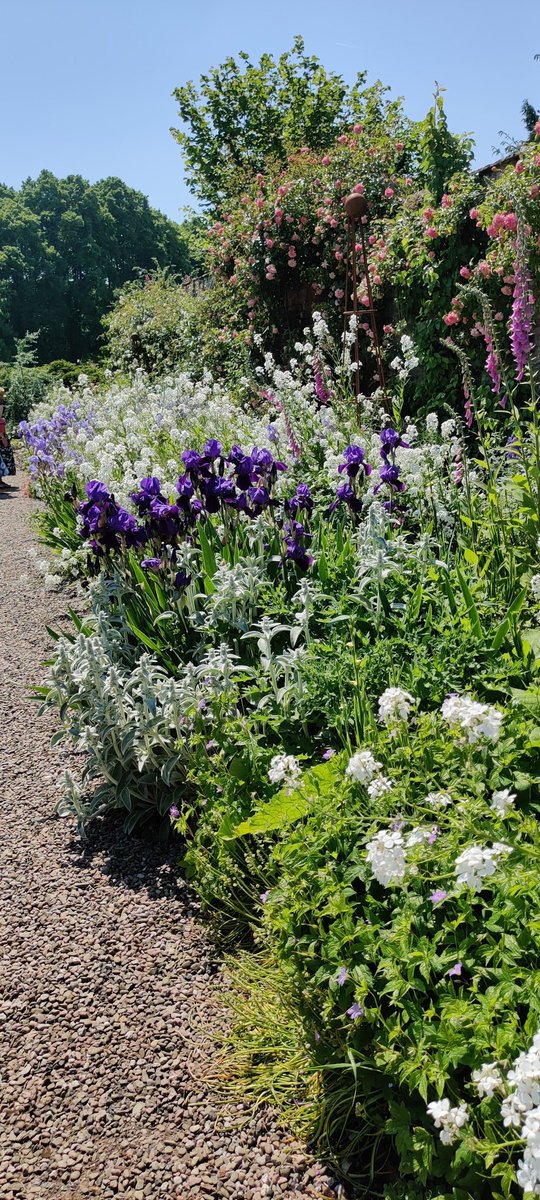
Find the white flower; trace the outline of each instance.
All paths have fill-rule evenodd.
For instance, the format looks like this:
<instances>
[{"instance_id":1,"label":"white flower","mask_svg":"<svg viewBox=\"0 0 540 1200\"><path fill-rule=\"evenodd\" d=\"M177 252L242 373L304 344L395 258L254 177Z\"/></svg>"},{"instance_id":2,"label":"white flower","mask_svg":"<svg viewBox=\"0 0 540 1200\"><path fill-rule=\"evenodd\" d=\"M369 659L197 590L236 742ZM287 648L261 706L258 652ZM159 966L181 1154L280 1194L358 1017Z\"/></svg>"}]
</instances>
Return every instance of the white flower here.
<instances>
[{"instance_id":1,"label":"white flower","mask_svg":"<svg viewBox=\"0 0 540 1200\"><path fill-rule=\"evenodd\" d=\"M431 412L427 414L425 422L426 424L426 428L429 433L434 433L438 431L439 423L437 414L435 412Z\"/></svg>"},{"instance_id":2,"label":"white flower","mask_svg":"<svg viewBox=\"0 0 540 1200\"><path fill-rule=\"evenodd\" d=\"M427 1107L427 1114L432 1117L436 1128L440 1130L440 1139L443 1144L450 1145L458 1139L460 1129L469 1121L468 1109L465 1103L455 1107L451 1107L449 1099L445 1098L439 1101L431 1102Z\"/></svg>"},{"instance_id":3,"label":"white flower","mask_svg":"<svg viewBox=\"0 0 540 1200\"><path fill-rule=\"evenodd\" d=\"M491 847L484 847L474 844L466 848L458 857L455 862L455 871L457 883L468 886L475 891L481 891L484 879L491 877L497 869L499 856L511 852L511 848L503 843L496 843Z\"/></svg>"},{"instance_id":4,"label":"white flower","mask_svg":"<svg viewBox=\"0 0 540 1200\"><path fill-rule=\"evenodd\" d=\"M490 1100L496 1091L503 1087L503 1079L496 1063L488 1064L484 1063L481 1068L472 1072L472 1080L480 1097L486 1097Z\"/></svg>"},{"instance_id":5,"label":"white flower","mask_svg":"<svg viewBox=\"0 0 540 1200\"><path fill-rule=\"evenodd\" d=\"M384 776L381 775L374 778L367 788L368 795L372 799L377 799L381 797L392 789L394 785L393 781Z\"/></svg>"},{"instance_id":6,"label":"white flower","mask_svg":"<svg viewBox=\"0 0 540 1200\"><path fill-rule=\"evenodd\" d=\"M378 717L378 721L387 725L398 720L407 720L411 708L415 702L414 697L407 692L399 688L394 687L386 688L380 697L378 703L379 710Z\"/></svg>"},{"instance_id":7,"label":"white flower","mask_svg":"<svg viewBox=\"0 0 540 1200\"><path fill-rule=\"evenodd\" d=\"M540 574L536 574L531 577L530 582L530 588L533 595L534 599L539 600L540 598Z\"/></svg>"},{"instance_id":8,"label":"white flower","mask_svg":"<svg viewBox=\"0 0 540 1200\"><path fill-rule=\"evenodd\" d=\"M467 695L452 695L447 697L443 703L441 711L443 717L450 725L459 726L466 732L469 743L474 744L483 737L496 743L500 735L503 713L491 705L485 705L473 700Z\"/></svg>"},{"instance_id":9,"label":"white flower","mask_svg":"<svg viewBox=\"0 0 540 1200\"><path fill-rule=\"evenodd\" d=\"M301 768L295 756L291 755L280 754L273 757L270 764L268 775L270 782L276 784L283 783L289 786L293 786L297 782L301 775Z\"/></svg>"},{"instance_id":10,"label":"white flower","mask_svg":"<svg viewBox=\"0 0 540 1200\"><path fill-rule=\"evenodd\" d=\"M406 846L409 848L427 841L428 841L431 831L432 830L418 826L413 828L406 841Z\"/></svg>"},{"instance_id":11,"label":"white flower","mask_svg":"<svg viewBox=\"0 0 540 1200\"><path fill-rule=\"evenodd\" d=\"M345 773L358 782L364 785L368 784L382 768L382 763L376 761L370 750L363 750L355 753L350 759Z\"/></svg>"},{"instance_id":12,"label":"white flower","mask_svg":"<svg viewBox=\"0 0 540 1200\"><path fill-rule=\"evenodd\" d=\"M442 422L440 431L443 440L448 440L454 435L455 429L455 419L450 419Z\"/></svg>"},{"instance_id":13,"label":"white flower","mask_svg":"<svg viewBox=\"0 0 540 1200\"><path fill-rule=\"evenodd\" d=\"M367 845L367 858L376 880L384 886L400 882L404 877L406 870L406 860L403 845L403 838L399 831L392 832L380 831Z\"/></svg>"},{"instance_id":14,"label":"white flower","mask_svg":"<svg viewBox=\"0 0 540 1200\"><path fill-rule=\"evenodd\" d=\"M441 792L430 792L425 798L425 803L429 804L432 807L437 809L449 806L452 802L451 796L447 793Z\"/></svg>"},{"instance_id":15,"label":"white flower","mask_svg":"<svg viewBox=\"0 0 540 1200\"><path fill-rule=\"evenodd\" d=\"M505 817L514 804L517 796L507 788L493 792L492 797L491 809L501 818Z\"/></svg>"}]
</instances>

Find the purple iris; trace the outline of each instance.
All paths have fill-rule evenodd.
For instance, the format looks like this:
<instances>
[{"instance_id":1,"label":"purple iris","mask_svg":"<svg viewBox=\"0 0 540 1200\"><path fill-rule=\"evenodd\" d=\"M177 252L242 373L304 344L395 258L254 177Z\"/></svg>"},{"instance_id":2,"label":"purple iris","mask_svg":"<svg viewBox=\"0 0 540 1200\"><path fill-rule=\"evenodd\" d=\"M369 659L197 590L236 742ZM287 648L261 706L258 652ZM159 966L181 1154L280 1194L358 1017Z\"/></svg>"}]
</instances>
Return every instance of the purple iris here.
<instances>
[{"instance_id":1,"label":"purple iris","mask_svg":"<svg viewBox=\"0 0 540 1200\"><path fill-rule=\"evenodd\" d=\"M345 482L336 488L336 498L327 510L327 516L336 510L341 503L346 503L353 513L360 513L362 508L362 502L356 495L355 490L349 482Z\"/></svg>"},{"instance_id":2,"label":"purple iris","mask_svg":"<svg viewBox=\"0 0 540 1200\"><path fill-rule=\"evenodd\" d=\"M87 483L85 487L86 494L91 502L95 504L102 503L110 500L110 493L103 483L96 480L92 480Z\"/></svg>"},{"instance_id":3,"label":"purple iris","mask_svg":"<svg viewBox=\"0 0 540 1200\"><path fill-rule=\"evenodd\" d=\"M349 445L344 452L344 456L345 462L339 465L338 469L339 473L346 472L350 479L354 479L362 469L366 476L370 474L372 469L369 463L365 462L365 451L361 446L355 445Z\"/></svg>"},{"instance_id":4,"label":"purple iris","mask_svg":"<svg viewBox=\"0 0 540 1200\"><path fill-rule=\"evenodd\" d=\"M222 447L220 442L216 439L210 437L204 445L202 453L204 457L214 460L218 459L222 453Z\"/></svg>"},{"instance_id":5,"label":"purple iris","mask_svg":"<svg viewBox=\"0 0 540 1200\"><path fill-rule=\"evenodd\" d=\"M182 453L182 460L185 467L186 473L190 475L197 474L201 466L202 459L200 454L194 450L187 450Z\"/></svg>"},{"instance_id":6,"label":"purple iris","mask_svg":"<svg viewBox=\"0 0 540 1200\"><path fill-rule=\"evenodd\" d=\"M408 444L403 440L398 432L393 427L386 427L380 434L381 447L380 454L384 459L391 453L395 452L398 447L403 447L408 448Z\"/></svg>"},{"instance_id":7,"label":"purple iris","mask_svg":"<svg viewBox=\"0 0 540 1200\"><path fill-rule=\"evenodd\" d=\"M257 486L249 488L247 494L252 505L256 513L260 512L265 508L272 503L271 497L267 487L260 484Z\"/></svg>"},{"instance_id":8,"label":"purple iris","mask_svg":"<svg viewBox=\"0 0 540 1200\"><path fill-rule=\"evenodd\" d=\"M401 492L405 490L405 483L399 479L400 469L397 465L395 465L385 462L383 466L380 469L380 475L381 481L389 486L393 489Z\"/></svg>"},{"instance_id":9,"label":"purple iris","mask_svg":"<svg viewBox=\"0 0 540 1200\"><path fill-rule=\"evenodd\" d=\"M141 568L146 571L149 570L156 570L161 568L161 559L153 557L144 558L141 562Z\"/></svg>"},{"instance_id":10,"label":"purple iris","mask_svg":"<svg viewBox=\"0 0 540 1200\"><path fill-rule=\"evenodd\" d=\"M161 502L165 502L165 498L161 493L161 487L160 480L156 477L146 477L140 481L140 487L138 491L131 493L131 498L141 514L147 513L150 509L153 500L158 498Z\"/></svg>"},{"instance_id":11,"label":"purple iris","mask_svg":"<svg viewBox=\"0 0 540 1200\"><path fill-rule=\"evenodd\" d=\"M300 483L297 487L295 495L286 502L286 508L293 516L300 510L305 510L309 515L313 510L313 501L310 490L307 484Z\"/></svg>"},{"instance_id":12,"label":"purple iris","mask_svg":"<svg viewBox=\"0 0 540 1200\"><path fill-rule=\"evenodd\" d=\"M174 583L177 590L181 591L186 589L189 585L192 579L192 575L184 570L179 570L175 576Z\"/></svg>"}]
</instances>

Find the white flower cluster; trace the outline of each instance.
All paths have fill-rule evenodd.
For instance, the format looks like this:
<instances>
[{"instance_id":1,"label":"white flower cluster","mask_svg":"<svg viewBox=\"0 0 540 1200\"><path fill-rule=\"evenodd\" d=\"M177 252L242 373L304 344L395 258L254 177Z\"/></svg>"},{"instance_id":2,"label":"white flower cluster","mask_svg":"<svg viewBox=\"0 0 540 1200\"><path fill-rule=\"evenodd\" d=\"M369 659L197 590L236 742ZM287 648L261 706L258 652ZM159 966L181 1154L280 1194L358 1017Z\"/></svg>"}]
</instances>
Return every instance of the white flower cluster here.
<instances>
[{"instance_id":1,"label":"white flower cluster","mask_svg":"<svg viewBox=\"0 0 540 1200\"><path fill-rule=\"evenodd\" d=\"M455 862L455 872L458 885L465 885L478 892L484 885L484 880L491 877L497 869L500 857L511 852L512 848L504 843L494 843L492 847L485 847L475 844L470 845L458 856Z\"/></svg>"},{"instance_id":2,"label":"white flower cluster","mask_svg":"<svg viewBox=\"0 0 540 1200\"><path fill-rule=\"evenodd\" d=\"M447 807L452 803L452 798L448 793L442 792L430 792L425 798L425 803L426 803L435 809L439 809Z\"/></svg>"},{"instance_id":3,"label":"white flower cluster","mask_svg":"<svg viewBox=\"0 0 540 1200\"><path fill-rule=\"evenodd\" d=\"M376 880L384 886L401 882L405 875L406 869L406 859L403 844L403 837L400 831L380 831L367 845L367 858Z\"/></svg>"},{"instance_id":4,"label":"white flower cluster","mask_svg":"<svg viewBox=\"0 0 540 1200\"><path fill-rule=\"evenodd\" d=\"M530 582L530 589L535 600L540 600L540 574L536 574L531 577Z\"/></svg>"},{"instance_id":5,"label":"white flower cluster","mask_svg":"<svg viewBox=\"0 0 540 1200\"><path fill-rule=\"evenodd\" d=\"M503 1089L504 1083L502 1075L498 1068L496 1063L484 1063L481 1068L472 1072L472 1081L475 1086L479 1096L491 1099L497 1090Z\"/></svg>"},{"instance_id":6,"label":"white flower cluster","mask_svg":"<svg viewBox=\"0 0 540 1200\"><path fill-rule=\"evenodd\" d=\"M504 818L512 808L516 800L516 794L511 792L508 788L493 791L492 797L491 808L500 818Z\"/></svg>"},{"instance_id":7,"label":"white flower cluster","mask_svg":"<svg viewBox=\"0 0 540 1200\"><path fill-rule=\"evenodd\" d=\"M512 1087L512 1091L506 1096L501 1105L501 1114L505 1127L519 1128L521 1137L525 1143L524 1154L518 1165L517 1180L525 1192L540 1196L540 1030L535 1036L529 1050L520 1054L513 1063L512 1069L508 1072L507 1081Z\"/></svg>"},{"instance_id":8,"label":"white flower cluster","mask_svg":"<svg viewBox=\"0 0 540 1200\"><path fill-rule=\"evenodd\" d=\"M397 687L388 687L381 695L378 702L378 721L386 725L394 724L398 721L407 721L411 709L415 703L414 697L407 692Z\"/></svg>"},{"instance_id":9,"label":"white flower cluster","mask_svg":"<svg viewBox=\"0 0 540 1200\"><path fill-rule=\"evenodd\" d=\"M453 1144L459 1136L460 1131L470 1118L466 1104L452 1107L448 1098L444 1098L438 1101L431 1102L427 1107L428 1114L433 1120L436 1128L440 1130L440 1141L447 1146Z\"/></svg>"},{"instance_id":10,"label":"white flower cluster","mask_svg":"<svg viewBox=\"0 0 540 1200\"><path fill-rule=\"evenodd\" d=\"M350 759L345 774L366 787L382 769L382 763L377 761L369 750L363 750L355 753Z\"/></svg>"},{"instance_id":11,"label":"white flower cluster","mask_svg":"<svg viewBox=\"0 0 540 1200\"><path fill-rule=\"evenodd\" d=\"M271 783L276 784L283 784L288 787L293 787L298 781L302 774L300 765L296 757L292 755L279 754L274 756L271 761L268 776Z\"/></svg>"},{"instance_id":12,"label":"white flower cluster","mask_svg":"<svg viewBox=\"0 0 540 1200\"><path fill-rule=\"evenodd\" d=\"M443 703L441 711L443 718L452 726L459 726L467 735L468 741L472 744L484 738L495 743L499 738L504 714L493 706L474 701L469 695L452 695L447 697Z\"/></svg>"}]
</instances>

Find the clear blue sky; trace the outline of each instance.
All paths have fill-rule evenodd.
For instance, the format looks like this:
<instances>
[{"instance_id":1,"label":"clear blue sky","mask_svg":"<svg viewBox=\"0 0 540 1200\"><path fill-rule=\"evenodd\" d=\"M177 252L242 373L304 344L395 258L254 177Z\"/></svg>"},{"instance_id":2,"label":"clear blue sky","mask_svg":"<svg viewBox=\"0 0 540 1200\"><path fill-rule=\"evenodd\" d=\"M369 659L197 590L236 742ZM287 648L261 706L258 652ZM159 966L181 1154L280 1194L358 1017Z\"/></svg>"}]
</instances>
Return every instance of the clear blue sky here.
<instances>
[{"instance_id":1,"label":"clear blue sky","mask_svg":"<svg viewBox=\"0 0 540 1200\"><path fill-rule=\"evenodd\" d=\"M435 79L446 88L446 105L451 128L474 133L477 163L490 162L500 129L514 136L521 134L520 107L524 97L540 108L540 62L534 62L534 52L540 53L540 0L382 0L271 0L86 0L2 0L2 59L0 73L0 180L14 187L46 167L59 176L78 172L91 181L113 174L147 194L152 204L176 219L191 198L184 184L180 150L168 130L178 122L172 89L243 49L256 60L264 50L276 54L290 47L295 34L302 33L308 50L351 82L357 70L368 70L371 83L378 77L391 86L393 95L404 95L407 114L420 119L429 107Z\"/></svg>"}]
</instances>

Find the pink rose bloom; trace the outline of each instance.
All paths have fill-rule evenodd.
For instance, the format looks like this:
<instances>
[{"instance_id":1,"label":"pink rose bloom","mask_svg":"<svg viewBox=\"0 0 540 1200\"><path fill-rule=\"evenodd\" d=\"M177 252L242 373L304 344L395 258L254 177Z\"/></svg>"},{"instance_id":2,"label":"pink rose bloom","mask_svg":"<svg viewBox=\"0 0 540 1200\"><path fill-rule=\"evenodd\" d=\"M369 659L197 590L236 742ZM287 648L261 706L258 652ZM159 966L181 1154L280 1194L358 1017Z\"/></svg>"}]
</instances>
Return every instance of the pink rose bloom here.
<instances>
[{"instance_id":1,"label":"pink rose bloom","mask_svg":"<svg viewBox=\"0 0 540 1200\"><path fill-rule=\"evenodd\" d=\"M504 316L502 312L498 312L494 314L494 320L499 322L504 320Z\"/></svg>"},{"instance_id":2,"label":"pink rose bloom","mask_svg":"<svg viewBox=\"0 0 540 1200\"><path fill-rule=\"evenodd\" d=\"M452 207L453 203L452 199L449 195L445 193L441 199L441 206L444 208L448 208Z\"/></svg>"},{"instance_id":3,"label":"pink rose bloom","mask_svg":"<svg viewBox=\"0 0 540 1200\"><path fill-rule=\"evenodd\" d=\"M360 297L360 303L364 306L368 308L370 304L369 297L366 293Z\"/></svg>"},{"instance_id":4,"label":"pink rose bloom","mask_svg":"<svg viewBox=\"0 0 540 1200\"><path fill-rule=\"evenodd\" d=\"M488 278L491 272L490 266L485 260L481 260L478 264L478 269L483 278Z\"/></svg>"},{"instance_id":5,"label":"pink rose bloom","mask_svg":"<svg viewBox=\"0 0 540 1200\"><path fill-rule=\"evenodd\" d=\"M294 245L290 245L288 248L288 253L289 257L293 257L293 259L296 255L296 250Z\"/></svg>"},{"instance_id":6,"label":"pink rose bloom","mask_svg":"<svg viewBox=\"0 0 540 1200\"><path fill-rule=\"evenodd\" d=\"M454 312L450 312L443 317L443 321L447 326L451 326L456 325L459 321L459 316Z\"/></svg>"},{"instance_id":7,"label":"pink rose bloom","mask_svg":"<svg viewBox=\"0 0 540 1200\"><path fill-rule=\"evenodd\" d=\"M294 219L292 215L286 213L285 217L285 221L290 224L293 223Z\"/></svg>"},{"instance_id":8,"label":"pink rose bloom","mask_svg":"<svg viewBox=\"0 0 540 1200\"><path fill-rule=\"evenodd\" d=\"M359 194L363 194L365 191L365 186L361 181L354 186L353 191L355 193Z\"/></svg>"},{"instance_id":9,"label":"pink rose bloom","mask_svg":"<svg viewBox=\"0 0 540 1200\"><path fill-rule=\"evenodd\" d=\"M464 266L462 266L459 271L460 276L466 280L470 278L470 271L468 267Z\"/></svg>"},{"instance_id":10,"label":"pink rose bloom","mask_svg":"<svg viewBox=\"0 0 540 1200\"><path fill-rule=\"evenodd\" d=\"M260 211L263 207L263 200L261 197L257 197L256 202L256 206Z\"/></svg>"},{"instance_id":11,"label":"pink rose bloom","mask_svg":"<svg viewBox=\"0 0 540 1200\"><path fill-rule=\"evenodd\" d=\"M334 186L336 190L339 190L342 186L342 181L338 179L337 181L336 179Z\"/></svg>"},{"instance_id":12,"label":"pink rose bloom","mask_svg":"<svg viewBox=\"0 0 540 1200\"><path fill-rule=\"evenodd\" d=\"M265 240L265 244L268 249L272 249L274 242L272 238L266 238Z\"/></svg>"},{"instance_id":13,"label":"pink rose bloom","mask_svg":"<svg viewBox=\"0 0 540 1200\"><path fill-rule=\"evenodd\" d=\"M518 161L515 166L515 172L519 174L523 173L524 169L524 166L521 160L518 160Z\"/></svg>"},{"instance_id":14,"label":"pink rose bloom","mask_svg":"<svg viewBox=\"0 0 540 1200\"><path fill-rule=\"evenodd\" d=\"M392 334L394 331L394 327L390 324L384 324L383 327L383 332L386 334Z\"/></svg>"},{"instance_id":15,"label":"pink rose bloom","mask_svg":"<svg viewBox=\"0 0 540 1200\"><path fill-rule=\"evenodd\" d=\"M371 234L368 239L369 244L372 246L375 244L376 240L375 235Z\"/></svg>"},{"instance_id":16,"label":"pink rose bloom","mask_svg":"<svg viewBox=\"0 0 540 1200\"><path fill-rule=\"evenodd\" d=\"M537 136L540 136L540 120L539 120L535 123L534 127L534 131Z\"/></svg>"},{"instance_id":17,"label":"pink rose bloom","mask_svg":"<svg viewBox=\"0 0 540 1200\"><path fill-rule=\"evenodd\" d=\"M538 185L534 184L530 189L530 190L529 194L531 198L536 199L540 193L540 189Z\"/></svg>"},{"instance_id":18,"label":"pink rose bloom","mask_svg":"<svg viewBox=\"0 0 540 1200\"><path fill-rule=\"evenodd\" d=\"M286 195L287 190L282 184L278 189L278 196L282 197L282 196Z\"/></svg>"},{"instance_id":19,"label":"pink rose bloom","mask_svg":"<svg viewBox=\"0 0 540 1200\"><path fill-rule=\"evenodd\" d=\"M391 187L387 187L384 192L384 196L389 199L393 197L394 195L394 191Z\"/></svg>"},{"instance_id":20,"label":"pink rose bloom","mask_svg":"<svg viewBox=\"0 0 540 1200\"><path fill-rule=\"evenodd\" d=\"M517 217L515 213L510 213L505 215L504 221L504 225L507 230L514 232L517 230Z\"/></svg>"},{"instance_id":21,"label":"pink rose bloom","mask_svg":"<svg viewBox=\"0 0 540 1200\"><path fill-rule=\"evenodd\" d=\"M339 300L343 299L344 295L345 294L343 289L339 288L335 290L334 294L337 300Z\"/></svg>"},{"instance_id":22,"label":"pink rose bloom","mask_svg":"<svg viewBox=\"0 0 540 1200\"><path fill-rule=\"evenodd\" d=\"M321 160L322 165L326 166L330 164L330 158L328 155L324 155Z\"/></svg>"},{"instance_id":23,"label":"pink rose bloom","mask_svg":"<svg viewBox=\"0 0 540 1200\"><path fill-rule=\"evenodd\" d=\"M479 215L479 210L475 207L474 207L470 209L469 214L471 220L477 220Z\"/></svg>"},{"instance_id":24,"label":"pink rose bloom","mask_svg":"<svg viewBox=\"0 0 540 1200\"><path fill-rule=\"evenodd\" d=\"M272 264L268 264L266 271L266 278L271 281L275 276L277 272L276 267Z\"/></svg>"},{"instance_id":25,"label":"pink rose bloom","mask_svg":"<svg viewBox=\"0 0 540 1200\"><path fill-rule=\"evenodd\" d=\"M289 258L288 263L289 268L294 268L298 265L297 264L295 259L290 259Z\"/></svg>"},{"instance_id":26,"label":"pink rose bloom","mask_svg":"<svg viewBox=\"0 0 540 1200\"><path fill-rule=\"evenodd\" d=\"M428 206L423 212L423 216L426 221L430 221L434 215L434 209Z\"/></svg>"},{"instance_id":27,"label":"pink rose bloom","mask_svg":"<svg viewBox=\"0 0 540 1200\"><path fill-rule=\"evenodd\" d=\"M396 142L396 148L398 151L402 151L404 148L404 143L400 142L402 141L397 141L399 142Z\"/></svg>"},{"instance_id":28,"label":"pink rose bloom","mask_svg":"<svg viewBox=\"0 0 540 1200\"><path fill-rule=\"evenodd\" d=\"M338 222L336 218L331 218L329 223L331 227L331 228L335 228L338 226Z\"/></svg>"},{"instance_id":29,"label":"pink rose bloom","mask_svg":"<svg viewBox=\"0 0 540 1200\"><path fill-rule=\"evenodd\" d=\"M433 239L438 237L438 232L433 226L429 226L426 230L424 236L428 238Z\"/></svg>"},{"instance_id":30,"label":"pink rose bloom","mask_svg":"<svg viewBox=\"0 0 540 1200\"><path fill-rule=\"evenodd\" d=\"M338 143L342 145L346 145L348 143L348 139L347 135L343 134L344 135L340 135L337 139Z\"/></svg>"},{"instance_id":31,"label":"pink rose bloom","mask_svg":"<svg viewBox=\"0 0 540 1200\"><path fill-rule=\"evenodd\" d=\"M343 259L343 255L341 251L337 250L335 252L335 257L337 261L341 261Z\"/></svg>"},{"instance_id":32,"label":"pink rose bloom","mask_svg":"<svg viewBox=\"0 0 540 1200\"><path fill-rule=\"evenodd\" d=\"M373 278L373 281L375 285L380 285L382 281L380 276L376 273Z\"/></svg>"},{"instance_id":33,"label":"pink rose bloom","mask_svg":"<svg viewBox=\"0 0 540 1200\"><path fill-rule=\"evenodd\" d=\"M501 293L506 296L508 296L512 295L512 289L508 286L504 285L501 289Z\"/></svg>"},{"instance_id":34,"label":"pink rose bloom","mask_svg":"<svg viewBox=\"0 0 540 1200\"><path fill-rule=\"evenodd\" d=\"M230 278L230 283L234 285L235 284L237 283L238 279L237 275L236 274L232 274Z\"/></svg>"},{"instance_id":35,"label":"pink rose bloom","mask_svg":"<svg viewBox=\"0 0 540 1200\"><path fill-rule=\"evenodd\" d=\"M281 208L276 208L275 211L275 218L276 224L280 225L283 217L283 212Z\"/></svg>"},{"instance_id":36,"label":"pink rose bloom","mask_svg":"<svg viewBox=\"0 0 540 1200\"><path fill-rule=\"evenodd\" d=\"M355 123L353 127L353 131L358 134L362 132L364 128L364 126L363 125L359 123Z\"/></svg>"}]
</instances>

